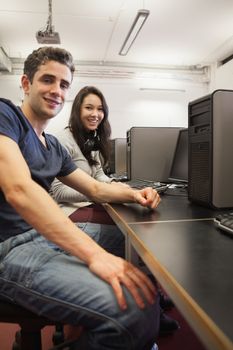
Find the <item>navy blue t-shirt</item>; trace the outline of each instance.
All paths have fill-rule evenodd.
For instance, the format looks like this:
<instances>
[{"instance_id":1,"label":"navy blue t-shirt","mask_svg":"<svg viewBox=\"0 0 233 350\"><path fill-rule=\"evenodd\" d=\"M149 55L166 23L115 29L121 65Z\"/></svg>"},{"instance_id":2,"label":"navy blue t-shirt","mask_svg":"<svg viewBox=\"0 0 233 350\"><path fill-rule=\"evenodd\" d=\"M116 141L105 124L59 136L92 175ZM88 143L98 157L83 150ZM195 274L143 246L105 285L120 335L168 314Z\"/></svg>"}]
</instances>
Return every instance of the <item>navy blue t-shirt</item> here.
<instances>
[{"instance_id":1,"label":"navy blue t-shirt","mask_svg":"<svg viewBox=\"0 0 233 350\"><path fill-rule=\"evenodd\" d=\"M72 161L68 153L65 149L53 135L45 134L44 135L46 142L47 148L42 144L31 125L18 106L17 107L8 100L4 99L0 99L0 134L7 136L12 139L17 143L30 170L32 179L40 185L47 191L49 191L52 182L56 176L66 176L73 172L77 167ZM32 227L20 217L17 213L6 201L3 193L0 189L0 242L10 237L29 230ZM15 169L15 176L17 176L17 169ZM0 171L4 171L4 169L0 169Z\"/></svg>"}]
</instances>

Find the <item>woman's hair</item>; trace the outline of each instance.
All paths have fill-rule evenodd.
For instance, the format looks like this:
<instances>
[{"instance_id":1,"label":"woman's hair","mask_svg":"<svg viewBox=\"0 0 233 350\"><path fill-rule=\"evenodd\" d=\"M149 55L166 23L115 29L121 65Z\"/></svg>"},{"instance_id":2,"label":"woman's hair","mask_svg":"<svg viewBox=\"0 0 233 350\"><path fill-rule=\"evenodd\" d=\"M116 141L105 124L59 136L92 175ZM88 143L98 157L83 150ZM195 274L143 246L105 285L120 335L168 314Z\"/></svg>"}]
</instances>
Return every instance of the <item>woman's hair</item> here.
<instances>
[{"instance_id":1,"label":"woman's hair","mask_svg":"<svg viewBox=\"0 0 233 350\"><path fill-rule=\"evenodd\" d=\"M66 65L70 70L72 75L73 76L75 68L72 55L69 52L62 48L45 46L33 51L26 59L24 63L24 74L26 74L30 82L32 83L35 74L41 65L42 65L49 61L55 61L62 64Z\"/></svg>"},{"instance_id":2,"label":"woman's hair","mask_svg":"<svg viewBox=\"0 0 233 350\"><path fill-rule=\"evenodd\" d=\"M95 87L91 86L86 86L79 91L75 98L72 106L71 113L69 120L68 126L74 138L88 162L90 166L98 164L92 157L91 151L94 149L98 149L103 160L104 165L106 165L109 159L110 149L110 141L111 129L110 124L108 120L108 106L104 97L101 91ZM93 94L99 97L101 101L104 115L104 117L100 124L99 124L97 132L89 131L89 132L85 129L81 120L80 114L81 110L81 106L85 97L89 95L89 94ZM90 147L86 147L87 143L94 145L94 148Z\"/></svg>"}]
</instances>

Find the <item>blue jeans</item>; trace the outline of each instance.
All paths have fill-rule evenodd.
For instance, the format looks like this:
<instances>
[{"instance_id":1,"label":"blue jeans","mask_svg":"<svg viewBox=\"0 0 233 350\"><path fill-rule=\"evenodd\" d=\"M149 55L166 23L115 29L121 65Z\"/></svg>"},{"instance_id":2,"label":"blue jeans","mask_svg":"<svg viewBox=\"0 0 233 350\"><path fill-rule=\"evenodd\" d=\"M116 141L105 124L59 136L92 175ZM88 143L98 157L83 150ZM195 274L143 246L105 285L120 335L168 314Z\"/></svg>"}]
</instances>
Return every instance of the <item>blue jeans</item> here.
<instances>
[{"instance_id":1,"label":"blue jeans","mask_svg":"<svg viewBox=\"0 0 233 350\"><path fill-rule=\"evenodd\" d=\"M36 313L58 322L75 325L82 325L85 331L77 343L78 349L87 350L150 350L158 333L159 323L159 299L152 305L148 305L142 310L138 308L128 290L124 287L124 293L127 300L128 308L124 311L120 310L111 286L92 273L84 263L69 255L52 243L48 241L34 230L31 230L11 238L0 244L0 295ZM103 238L99 227L99 234L95 234L96 229L95 224L78 224L98 241Z\"/></svg>"},{"instance_id":2,"label":"blue jeans","mask_svg":"<svg viewBox=\"0 0 233 350\"><path fill-rule=\"evenodd\" d=\"M109 252L110 252L115 255L119 256L123 258L125 257L125 238L119 228L115 225L96 224L96 223L85 222L83 223L76 223L76 224L80 229L86 233L102 247Z\"/></svg>"}]
</instances>

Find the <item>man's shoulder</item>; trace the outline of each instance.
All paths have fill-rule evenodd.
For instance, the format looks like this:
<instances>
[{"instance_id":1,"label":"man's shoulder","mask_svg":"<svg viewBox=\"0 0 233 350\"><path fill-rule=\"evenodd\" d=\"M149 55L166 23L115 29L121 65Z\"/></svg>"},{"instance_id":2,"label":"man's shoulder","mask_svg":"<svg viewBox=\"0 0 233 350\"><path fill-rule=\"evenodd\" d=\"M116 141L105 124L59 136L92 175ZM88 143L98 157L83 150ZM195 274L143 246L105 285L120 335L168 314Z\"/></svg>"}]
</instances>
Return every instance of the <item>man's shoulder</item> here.
<instances>
[{"instance_id":1,"label":"man's shoulder","mask_svg":"<svg viewBox=\"0 0 233 350\"><path fill-rule=\"evenodd\" d=\"M0 112L2 123L6 123L9 125L14 126L18 125L18 127L28 130L28 122L22 112L21 109L9 100L4 98L0 98Z\"/></svg>"},{"instance_id":2,"label":"man's shoulder","mask_svg":"<svg viewBox=\"0 0 233 350\"><path fill-rule=\"evenodd\" d=\"M49 133L45 133L45 134L47 141L49 141L51 145L53 145L55 147L60 147L61 145L59 141L55 135Z\"/></svg>"},{"instance_id":3,"label":"man's shoulder","mask_svg":"<svg viewBox=\"0 0 233 350\"><path fill-rule=\"evenodd\" d=\"M11 100L4 98L0 97L0 103L10 104L14 104L11 102Z\"/></svg>"},{"instance_id":4,"label":"man's shoulder","mask_svg":"<svg viewBox=\"0 0 233 350\"><path fill-rule=\"evenodd\" d=\"M13 102L9 100L4 98L0 98L0 104L1 108L0 110L1 114L11 115L12 116L16 116L22 118L23 116L23 114L18 106L16 106Z\"/></svg>"},{"instance_id":5,"label":"man's shoulder","mask_svg":"<svg viewBox=\"0 0 233 350\"><path fill-rule=\"evenodd\" d=\"M13 104L12 101L8 100L10 99L0 98L1 111L2 109L5 110L12 110L16 111L17 109L16 105Z\"/></svg>"},{"instance_id":6,"label":"man's shoulder","mask_svg":"<svg viewBox=\"0 0 233 350\"><path fill-rule=\"evenodd\" d=\"M65 148L58 139L55 135L48 133L44 134L46 135L46 139L52 147L52 148L56 149L58 153L61 153L67 155L67 150Z\"/></svg>"}]
</instances>

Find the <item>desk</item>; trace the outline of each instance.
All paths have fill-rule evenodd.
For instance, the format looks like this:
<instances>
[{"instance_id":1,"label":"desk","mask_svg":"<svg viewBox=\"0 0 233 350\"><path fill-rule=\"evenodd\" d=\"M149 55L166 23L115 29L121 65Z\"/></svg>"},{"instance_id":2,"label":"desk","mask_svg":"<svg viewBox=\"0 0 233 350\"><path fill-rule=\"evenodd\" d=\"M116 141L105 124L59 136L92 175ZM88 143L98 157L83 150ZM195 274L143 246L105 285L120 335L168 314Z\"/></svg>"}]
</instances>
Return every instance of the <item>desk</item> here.
<instances>
[{"instance_id":1,"label":"desk","mask_svg":"<svg viewBox=\"0 0 233 350\"><path fill-rule=\"evenodd\" d=\"M159 282L174 301L177 307L209 350L233 350L233 344L233 240L216 229L213 222L217 212L210 209L189 203L185 196L169 196L163 195L161 204L155 212L134 204L119 205L119 204L103 205L116 223L126 235L128 248L132 246ZM128 249L128 259L132 261L133 255Z\"/></svg>"}]
</instances>

